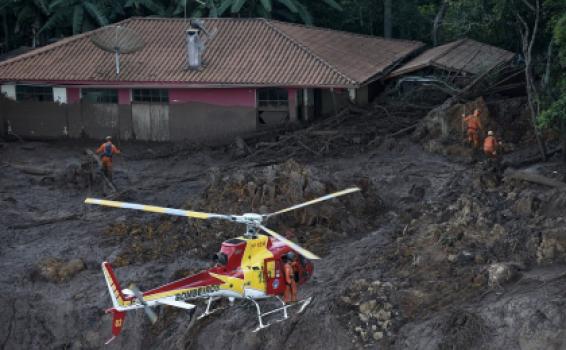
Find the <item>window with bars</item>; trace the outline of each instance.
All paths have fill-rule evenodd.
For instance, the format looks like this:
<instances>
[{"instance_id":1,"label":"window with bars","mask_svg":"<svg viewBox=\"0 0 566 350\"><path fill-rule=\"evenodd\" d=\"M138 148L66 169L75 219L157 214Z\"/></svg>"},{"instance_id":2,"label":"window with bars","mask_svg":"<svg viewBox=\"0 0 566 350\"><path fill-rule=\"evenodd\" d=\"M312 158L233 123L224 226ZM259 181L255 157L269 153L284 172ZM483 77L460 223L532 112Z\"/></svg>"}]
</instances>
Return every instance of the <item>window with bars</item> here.
<instances>
[{"instance_id":1,"label":"window with bars","mask_svg":"<svg viewBox=\"0 0 566 350\"><path fill-rule=\"evenodd\" d=\"M37 86L17 85L16 88L16 101L32 101L49 102L53 102L53 91L52 87Z\"/></svg>"},{"instance_id":2,"label":"window with bars","mask_svg":"<svg viewBox=\"0 0 566 350\"><path fill-rule=\"evenodd\" d=\"M133 102L154 102L169 103L168 89L132 89L132 98Z\"/></svg>"},{"instance_id":3,"label":"window with bars","mask_svg":"<svg viewBox=\"0 0 566 350\"><path fill-rule=\"evenodd\" d=\"M118 93L116 89L82 89L82 97L83 101L91 103L118 103Z\"/></svg>"},{"instance_id":4,"label":"window with bars","mask_svg":"<svg viewBox=\"0 0 566 350\"><path fill-rule=\"evenodd\" d=\"M288 107L288 93L286 89L278 88L261 88L263 89L258 89L257 96L258 103L258 107Z\"/></svg>"}]
</instances>

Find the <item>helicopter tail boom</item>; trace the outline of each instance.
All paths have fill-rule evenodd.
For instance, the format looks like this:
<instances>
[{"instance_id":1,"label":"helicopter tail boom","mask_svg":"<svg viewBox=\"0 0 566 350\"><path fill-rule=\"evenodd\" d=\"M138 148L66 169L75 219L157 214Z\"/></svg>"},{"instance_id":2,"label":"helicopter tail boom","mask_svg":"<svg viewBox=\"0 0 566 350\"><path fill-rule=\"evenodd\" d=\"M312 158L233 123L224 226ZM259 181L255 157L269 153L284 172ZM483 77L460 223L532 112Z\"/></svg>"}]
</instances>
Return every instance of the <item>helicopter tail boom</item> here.
<instances>
[{"instance_id":1,"label":"helicopter tail boom","mask_svg":"<svg viewBox=\"0 0 566 350\"><path fill-rule=\"evenodd\" d=\"M113 307L107 310L106 313L112 313L112 337L104 344L108 344L120 334L124 324L125 317L125 313L124 311L128 309L127 304L130 304L131 302L126 303L125 297L123 294L118 281L109 262L102 262L102 268L112 301Z\"/></svg>"},{"instance_id":2,"label":"helicopter tail boom","mask_svg":"<svg viewBox=\"0 0 566 350\"><path fill-rule=\"evenodd\" d=\"M124 296L121 289L118 281L109 262L102 262L102 268L104 275L106 283L108 287L114 308L118 310L126 305Z\"/></svg>"}]
</instances>

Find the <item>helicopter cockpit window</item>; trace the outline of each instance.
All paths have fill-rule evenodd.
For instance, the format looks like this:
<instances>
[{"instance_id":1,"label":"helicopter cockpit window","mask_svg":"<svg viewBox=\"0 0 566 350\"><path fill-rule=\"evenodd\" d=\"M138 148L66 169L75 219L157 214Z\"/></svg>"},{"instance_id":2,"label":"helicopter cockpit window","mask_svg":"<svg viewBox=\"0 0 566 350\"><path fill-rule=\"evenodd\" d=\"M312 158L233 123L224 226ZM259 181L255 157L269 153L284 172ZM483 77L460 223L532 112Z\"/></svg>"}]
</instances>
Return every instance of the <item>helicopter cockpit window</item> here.
<instances>
[{"instance_id":1,"label":"helicopter cockpit window","mask_svg":"<svg viewBox=\"0 0 566 350\"><path fill-rule=\"evenodd\" d=\"M217 252L219 253L214 254L213 259L215 263L217 263L221 265L226 265L228 261L228 258L226 254L222 252Z\"/></svg>"}]
</instances>

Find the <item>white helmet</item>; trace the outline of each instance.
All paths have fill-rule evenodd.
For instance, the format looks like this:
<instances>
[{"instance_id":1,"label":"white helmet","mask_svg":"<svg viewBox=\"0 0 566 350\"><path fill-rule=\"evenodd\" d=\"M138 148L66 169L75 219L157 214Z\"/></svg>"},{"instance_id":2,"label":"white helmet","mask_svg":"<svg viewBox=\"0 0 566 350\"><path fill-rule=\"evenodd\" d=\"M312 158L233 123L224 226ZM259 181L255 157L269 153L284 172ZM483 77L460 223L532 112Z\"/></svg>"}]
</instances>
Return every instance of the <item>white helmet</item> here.
<instances>
[{"instance_id":1,"label":"white helmet","mask_svg":"<svg viewBox=\"0 0 566 350\"><path fill-rule=\"evenodd\" d=\"M494 134L492 130L489 130L488 132L488 136L493 136L493 134Z\"/></svg>"}]
</instances>

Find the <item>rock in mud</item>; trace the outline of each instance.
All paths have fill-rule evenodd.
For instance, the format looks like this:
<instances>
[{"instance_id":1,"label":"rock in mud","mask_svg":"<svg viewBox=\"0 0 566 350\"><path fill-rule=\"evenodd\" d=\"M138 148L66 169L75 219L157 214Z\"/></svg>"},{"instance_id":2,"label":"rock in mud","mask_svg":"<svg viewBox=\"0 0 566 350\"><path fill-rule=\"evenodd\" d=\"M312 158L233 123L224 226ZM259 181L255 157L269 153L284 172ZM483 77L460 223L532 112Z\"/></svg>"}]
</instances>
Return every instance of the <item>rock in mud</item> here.
<instances>
[{"instance_id":1,"label":"rock in mud","mask_svg":"<svg viewBox=\"0 0 566 350\"><path fill-rule=\"evenodd\" d=\"M542 264L557 263L561 263L566 262L566 229L556 229L543 233L541 237L541 241L537 249L536 255L537 259L537 263Z\"/></svg>"},{"instance_id":2,"label":"rock in mud","mask_svg":"<svg viewBox=\"0 0 566 350\"><path fill-rule=\"evenodd\" d=\"M426 135L429 139L447 139L456 137L461 138L465 137L463 130L462 114L471 114L476 107L481 111L480 118L484 126L492 123L487 105L481 97L467 104L442 105L430 111L414 133L422 136Z\"/></svg>"},{"instance_id":3,"label":"rock in mud","mask_svg":"<svg viewBox=\"0 0 566 350\"><path fill-rule=\"evenodd\" d=\"M517 214L525 216L530 216L534 215L537 210L539 206L540 200L535 196L531 192L520 197L515 203L513 210Z\"/></svg>"},{"instance_id":4,"label":"rock in mud","mask_svg":"<svg viewBox=\"0 0 566 350\"><path fill-rule=\"evenodd\" d=\"M359 279L354 281L345 293L346 295L341 297L341 301L349 307L351 311L344 315L349 319L348 324L350 327L352 334L356 335L359 342L370 344L375 341L379 341L386 336L390 336L399 321L399 313L390 301L392 297L393 285L389 282L383 282L379 280L369 281L366 279Z\"/></svg>"},{"instance_id":5,"label":"rock in mud","mask_svg":"<svg viewBox=\"0 0 566 350\"><path fill-rule=\"evenodd\" d=\"M58 283L67 281L71 279L80 272L85 269L85 263L80 259L74 259L66 261L56 258L51 257L43 260L38 264L38 272L41 277L51 282Z\"/></svg>"},{"instance_id":6,"label":"rock in mud","mask_svg":"<svg viewBox=\"0 0 566 350\"><path fill-rule=\"evenodd\" d=\"M496 263L491 265L488 269L488 275L489 273L488 281L488 285L493 288L501 286L515 279L518 275L517 269L514 265L507 263Z\"/></svg>"}]
</instances>

